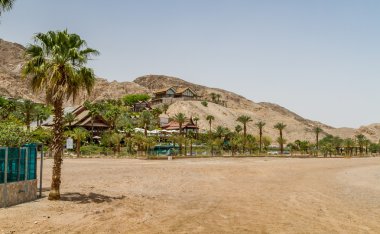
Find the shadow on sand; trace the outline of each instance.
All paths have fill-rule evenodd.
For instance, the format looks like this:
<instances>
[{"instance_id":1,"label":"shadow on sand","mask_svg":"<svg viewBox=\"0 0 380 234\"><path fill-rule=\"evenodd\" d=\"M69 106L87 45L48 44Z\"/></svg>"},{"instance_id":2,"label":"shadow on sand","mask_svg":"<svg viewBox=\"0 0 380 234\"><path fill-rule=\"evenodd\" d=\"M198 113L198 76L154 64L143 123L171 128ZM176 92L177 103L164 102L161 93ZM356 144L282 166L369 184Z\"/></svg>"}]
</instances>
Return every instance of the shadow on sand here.
<instances>
[{"instance_id":1,"label":"shadow on sand","mask_svg":"<svg viewBox=\"0 0 380 234\"><path fill-rule=\"evenodd\" d=\"M61 200L64 201L71 201L82 204L93 203L102 203L107 202L107 203L111 202L115 200L121 200L125 198L125 196L113 197L95 193L84 194L78 193L64 193L66 194L61 194Z\"/></svg>"}]
</instances>

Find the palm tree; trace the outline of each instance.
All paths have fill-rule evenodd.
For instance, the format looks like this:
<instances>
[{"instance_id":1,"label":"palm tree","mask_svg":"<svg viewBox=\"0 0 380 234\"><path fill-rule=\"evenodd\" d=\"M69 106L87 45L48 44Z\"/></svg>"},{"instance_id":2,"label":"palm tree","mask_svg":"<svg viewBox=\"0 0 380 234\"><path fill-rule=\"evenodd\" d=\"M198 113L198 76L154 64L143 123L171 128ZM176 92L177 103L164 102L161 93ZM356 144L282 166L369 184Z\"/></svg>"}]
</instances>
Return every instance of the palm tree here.
<instances>
[{"instance_id":1,"label":"palm tree","mask_svg":"<svg viewBox=\"0 0 380 234\"><path fill-rule=\"evenodd\" d=\"M182 126L185 121L186 121L186 117L184 113L179 113L175 115L173 119L175 121L179 124L179 129L181 136L182 134Z\"/></svg>"},{"instance_id":2,"label":"palm tree","mask_svg":"<svg viewBox=\"0 0 380 234\"><path fill-rule=\"evenodd\" d=\"M278 123L273 127L279 130L279 134L280 134L278 141L278 142L280 145L280 151L282 155L284 150L283 146L285 142L285 140L283 138L283 129L287 128L285 127L287 126L283 123Z\"/></svg>"},{"instance_id":3,"label":"palm tree","mask_svg":"<svg viewBox=\"0 0 380 234\"><path fill-rule=\"evenodd\" d=\"M81 142L85 140L89 135L88 131L85 129L81 127L77 128L76 128L71 132L70 136L76 141L76 151L77 157L80 157L80 154Z\"/></svg>"},{"instance_id":4,"label":"palm tree","mask_svg":"<svg viewBox=\"0 0 380 234\"><path fill-rule=\"evenodd\" d=\"M29 45L26 49L27 60L23 67L23 76L31 76L31 85L33 92L38 93L43 90L46 92L46 101L54 106L53 133L53 138L51 147L54 157L54 161L51 188L49 195L49 200L60 200L61 169L63 150L63 127L64 123L63 114L63 100L73 98L74 100L82 90L86 90L88 94L92 91L95 83L95 76L93 70L85 66L90 56L99 54L99 52L86 46L86 41L82 40L79 35L71 34L65 31L50 31L45 34L40 32L34 36L35 44Z\"/></svg>"},{"instance_id":5,"label":"palm tree","mask_svg":"<svg viewBox=\"0 0 380 234\"><path fill-rule=\"evenodd\" d=\"M12 8L15 1L16 0L0 0L0 15L1 17L1 13L7 11L8 11Z\"/></svg>"},{"instance_id":6,"label":"palm tree","mask_svg":"<svg viewBox=\"0 0 380 234\"><path fill-rule=\"evenodd\" d=\"M363 134L359 134L355 136L357 140L357 142L359 146L360 155L361 154L363 154L363 149L365 144L366 138Z\"/></svg>"},{"instance_id":7,"label":"palm tree","mask_svg":"<svg viewBox=\"0 0 380 234\"><path fill-rule=\"evenodd\" d=\"M30 132L30 125L33 119L33 115L35 115L35 110L36 104L29 100L24 100L20 106L23 117L24 122L27 127L27 131Z\"/></svg>"},{"instance_id":8,"label":"palm tree","mask_svg":"<svg viewBox=\"0 0 380 234\"><path fill-rule=\"evenodd\" d=\"M67 113L64 115L64 122L68 124L69 125L69 129L71 129L71 126L73 122L74 122L76 118L74 114L71 112Z\"/></svg>"},{"instance_id":9,"label":"palm tree","mask_svg":"<svg viewBox=\"0 0 380 234\"><path fill-rule=\"evenodd\" d=\"M211 134L212 121L216 120L214 119L216 118L212 115L208 115L206 118L206 119L209 123L209 130Z\"/></svg>"},{"instance_id":10,"label":"palm tree","mask_svg":"<svg viewBox=\"0 0 380 234\"><path fill-rule=\"evenodd\" d=\"M353 148L355 144L354 140L350 138L346 138L345 140L344 138L343 144L344 142L345 150L346 154L352 155L352 146Z\"/></svg>"},{"instance_id":11,"label":"palm tree","mask_svg":"<svg viewBox=\"0 0 380 234\"><path fill-rule=\"evenodd\" d=\"M323 130L319 127L314 127L313 130L314 134L315 132L316 138L316 144L317 154L318 156L319 144L319 135Z\"/></svg>"},{"instance_id":12,"label":"palm tree","mask_svg":"<svg viewBox=\"0 0 380 234\"><path fill-rule=\"evenodd\" d=\"M253 120L252 121L251 117L244 115L242 115L238 117L237 120L239 122L243 124L243 131L244 137L246 140L247 134L247 124L248 122L252 122Z\"/></svg>"},{"instance_id":13,"label":"palm tree","mask_svg":"<svg viewBox=\"0 0 380 234\"><path fill-rule=\"evenodd\" d=\"M37 105L35 109L35 113L37 124L37 126L41 126L42 122L46 120L50 117L51 113L51 109L47 106L41 105Z\"/></svg>"},{"instance_id":14,"label":"palm tree","mask_svg":"<svg viewBox=\"0 0 380 234\"><path fill-rule=\"evenodd\" d=\"M152 121L152 114L148 111L143 111L140 116L140 123L144 128L144 134L146 138L147 136L147 130Z\"/></svg>"},{"instance_id":15,"label":"palm tree","mask_svg":"<svg viewBox=\"0 0 380 234\"><path fill-rule=\"evenodd\" d=\"M263 132L263 128L266 124L265 122L261 121L260 121L255 124L259 129L259 153L263 152L262 151L262 140Z\"/></svg>"}]
</instances>

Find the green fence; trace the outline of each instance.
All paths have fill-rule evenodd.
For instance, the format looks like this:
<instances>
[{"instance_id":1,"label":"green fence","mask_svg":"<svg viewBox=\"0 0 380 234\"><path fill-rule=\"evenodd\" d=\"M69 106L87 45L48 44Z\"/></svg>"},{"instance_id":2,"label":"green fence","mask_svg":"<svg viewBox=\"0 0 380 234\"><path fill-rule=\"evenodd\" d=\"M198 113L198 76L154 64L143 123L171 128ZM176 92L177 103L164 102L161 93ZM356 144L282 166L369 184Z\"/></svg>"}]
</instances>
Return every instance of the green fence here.
<instances>
[{"instance_id":1,"label":"green fence","mask_svg":"<svg viewBox=\"0 0 380 234\"><path fill-rule=\"evenodd\" d=\"M29 144L19 148L0 148L0 184L4 183L8 183L27 180L33 180L37 178L37 146L34 144Z\"/></svg>"}]
</instances>

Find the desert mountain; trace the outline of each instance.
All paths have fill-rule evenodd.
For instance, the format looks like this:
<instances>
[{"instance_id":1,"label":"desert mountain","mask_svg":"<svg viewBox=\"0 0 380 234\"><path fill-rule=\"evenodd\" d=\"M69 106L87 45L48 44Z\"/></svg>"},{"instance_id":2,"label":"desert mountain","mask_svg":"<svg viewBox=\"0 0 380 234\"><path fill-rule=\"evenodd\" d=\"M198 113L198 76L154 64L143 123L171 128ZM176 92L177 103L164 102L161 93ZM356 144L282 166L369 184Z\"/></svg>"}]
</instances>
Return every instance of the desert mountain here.
<instances>
[{"instance_id":1,"label":"desert mountain","mask_svg":"<svg viewBox=\"0 0 380 234\"><path fill-rule=\"evenodd\" d=\"M269 135L274 141L278 134L278 131L272 127L278 122L284 122L287 126L284 131L285 137L288 141L293 141L297 139L305 139L313 141L315 137L312 131L313 127L320 126L326 133L336 135L345 138L361 133L365 135L374 142L380 140L380 124L374 124L357 129L347 128L336 128L314 121L306 119L287 109L278 105L271 103L256 103L237 94L224 90L216 88L211 88L191 83L178 78L160 75L148 75L137 78L132 82L110 82L105 79L98 78L93 92L89 97L83 94L77 99L76 103L72 103L71 100L67 101L66 106L81 104L86 99L91 101L104 99L119 98L127 94L136 93L147 93L152 95L155 90L172 86L183 87L189 87L204 97L209 97L211 93L219 94L221 100L226 101L227 107L210 102L207 107L203 106L200 101L185 101L177 102L171 105L168 111L168 115L174 115L175 113L182 112L189 116L198 116L200 119L199 124L202 129L208 129L209 125L205 118L209 114L216 116L212 127L215 128L219 125L234 129L237 124L237 117L244 114L250 116L253 120L248 126L248 131L257 136L257 129L254 123L260 120L265 121L264 134ZM28 80L21 78L21 69L24 59L24 47L18 44L4 41L0 39L0 95L11 97L29 99L39 102L44 102L44 92L37 95L32 93Z\"/></svg>"}]
</instances>

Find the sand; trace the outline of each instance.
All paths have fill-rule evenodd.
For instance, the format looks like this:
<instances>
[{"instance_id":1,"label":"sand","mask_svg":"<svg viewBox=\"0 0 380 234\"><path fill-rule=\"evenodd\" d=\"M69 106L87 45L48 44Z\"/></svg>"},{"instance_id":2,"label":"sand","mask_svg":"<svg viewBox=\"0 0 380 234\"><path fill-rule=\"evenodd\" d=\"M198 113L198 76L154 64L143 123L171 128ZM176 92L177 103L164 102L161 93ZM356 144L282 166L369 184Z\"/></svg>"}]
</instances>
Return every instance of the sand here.
<instances>
[{"instance_id":1,"label":"sand","mask_svg":"<svg viewBox=\"0 0 380 234\"><path fill-rule=\"evenodd\" d=\"M65 159L63 168L62 201L52 202L46 198L50 181L52 160L45 160L46 169L44 175L45 197L36 201L0 210L0 233L380 233L380 158L330 159L287 159L265 158L215 158L211 159L185 159L169 161L152 161L132 159Z\"/></svg>"}]
</instances>

